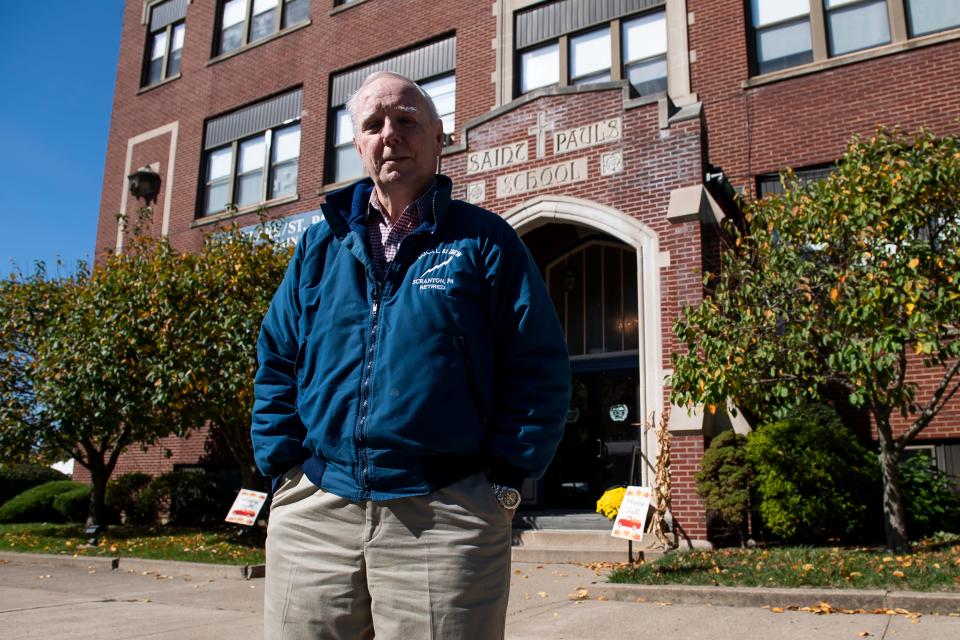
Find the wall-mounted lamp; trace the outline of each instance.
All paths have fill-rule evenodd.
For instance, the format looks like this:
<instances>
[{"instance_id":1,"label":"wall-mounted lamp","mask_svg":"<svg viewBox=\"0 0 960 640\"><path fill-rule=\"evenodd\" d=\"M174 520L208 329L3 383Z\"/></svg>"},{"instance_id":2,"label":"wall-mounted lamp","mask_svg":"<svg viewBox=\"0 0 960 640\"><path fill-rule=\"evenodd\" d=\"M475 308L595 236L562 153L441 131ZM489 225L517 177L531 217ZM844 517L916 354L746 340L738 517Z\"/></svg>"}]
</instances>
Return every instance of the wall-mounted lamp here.
<instances>
[{"instance_id":1,"label":"wall-mounted lamp","mask_svg":"<svg viewBox=\"0 0 960 640\"><path fill-rule=\"evenodd\" d=\"M151 201L156 203L159 194L161 181L160 175L149 167L144 167L129 175L128 174L129 190L130 194L139 199L143 200L146 206L150 205Z\"/></svg>"}]
</instances>

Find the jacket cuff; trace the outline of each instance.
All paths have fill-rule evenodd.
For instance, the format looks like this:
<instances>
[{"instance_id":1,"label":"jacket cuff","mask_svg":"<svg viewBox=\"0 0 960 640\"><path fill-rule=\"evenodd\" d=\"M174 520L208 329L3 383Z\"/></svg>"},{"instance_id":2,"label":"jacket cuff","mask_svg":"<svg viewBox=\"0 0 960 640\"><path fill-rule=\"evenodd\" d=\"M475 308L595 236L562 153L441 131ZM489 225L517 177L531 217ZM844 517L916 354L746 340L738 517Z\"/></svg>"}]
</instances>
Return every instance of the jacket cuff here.
<instances>
[{"instance_id":1,"label":"jacket cuff","mask_svg":"<svg viewBox=\"0 0 960 640\"><path fill-rule=\"evenodd\" d=\"M502 461L499 461L492 464L487 473L489 481L496 484L520 490L527 475L526 471Z\"/></svg>"}]
</instances>

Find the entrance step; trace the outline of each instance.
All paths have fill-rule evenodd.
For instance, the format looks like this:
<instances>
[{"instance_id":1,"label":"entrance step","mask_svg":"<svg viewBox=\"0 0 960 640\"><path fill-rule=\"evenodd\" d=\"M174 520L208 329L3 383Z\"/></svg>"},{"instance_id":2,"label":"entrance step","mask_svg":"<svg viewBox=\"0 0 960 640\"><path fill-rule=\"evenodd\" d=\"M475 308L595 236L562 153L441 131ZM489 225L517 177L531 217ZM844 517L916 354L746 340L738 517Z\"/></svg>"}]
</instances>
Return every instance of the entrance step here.
<instances>
[{"instance_id":1,"label":"entrance step","mask_svg":"<svg viewBox=\"0 0 960 640\"><path fill-rule=\"evenodd\" d=\"M572 529L514 529L513 534L512 560L516 562L553 563L584 563L605 562L622 563L628 561L628 541L610 536L609 521L606 530ZM664 554L652 534L647 534L641 542L633 542L633 555L635 560L641 554L644 559L648 560L659 557Z\"/></svg>"}]
</instances>

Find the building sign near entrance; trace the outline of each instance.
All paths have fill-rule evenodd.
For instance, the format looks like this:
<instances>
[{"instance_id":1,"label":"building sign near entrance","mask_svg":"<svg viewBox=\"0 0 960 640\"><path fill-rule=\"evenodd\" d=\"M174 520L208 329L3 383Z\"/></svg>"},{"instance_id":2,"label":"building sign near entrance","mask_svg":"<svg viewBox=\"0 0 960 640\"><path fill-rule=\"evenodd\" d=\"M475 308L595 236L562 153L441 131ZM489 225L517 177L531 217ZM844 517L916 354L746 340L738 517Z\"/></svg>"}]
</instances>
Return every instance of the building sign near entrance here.
<instances>
[{"instance_id":1,"label":"building sign near entrance","mask_svg":"<svg viewBox=\"0 0 960 640\"><path fill-rule=\"evenodd\" d=\"M569 161L529 170L498 176L496 180L496 198L502 198L538 190L544 188L586 181L588 173L588 163L587 158L579 158Z\"/></svg>"},{"instance_id":2,"label":"building sign near entrance","mask_svg":"<svg viewBox=\"0 0 960 640\"><path fill-rule=\"evenodd\" d=\"M273 238L278 245L295 245L310 226L323 220L322 210L316 210L289 216L264 223L263 228L269 236ZM262 226L257 224L240 228L239 231L255 238L259 235Z\"/></svg>"},{"instance_id":3,"label":"building sign near entrance","mask_svg":"<svg viewBox=\"0 0 960 640\"><path fill-rule=\"evenodd\" d=\"M618 510L617 516L611 533L612 537L616 537L639 542L642 538L651 497L651 487L633 486L628 486L626 492Z\"/></svg>"},{"instance_id":4,"label":"building sign near entrance","mask_svg":"<svg viewBox=\"0 0 960 640\"><path fill-rule=\"evenodd\" d=\"M578 151L585 148L618 141L622 139L622 118L616 117L557 132L554 135L554 150L556 154Z\"/></svg>"},{"instance_id":5,"label":"building sign near entrance","mask_svg":"<svg viewBox=\"0 0 960 640\"><path fill-rule=\"evenodd\" d=\"M501 168L522 163L528 161L528 145L526 140L490 149L480 150L469 153L467 157L467 175Z\"/></svg>"}]
</instances>

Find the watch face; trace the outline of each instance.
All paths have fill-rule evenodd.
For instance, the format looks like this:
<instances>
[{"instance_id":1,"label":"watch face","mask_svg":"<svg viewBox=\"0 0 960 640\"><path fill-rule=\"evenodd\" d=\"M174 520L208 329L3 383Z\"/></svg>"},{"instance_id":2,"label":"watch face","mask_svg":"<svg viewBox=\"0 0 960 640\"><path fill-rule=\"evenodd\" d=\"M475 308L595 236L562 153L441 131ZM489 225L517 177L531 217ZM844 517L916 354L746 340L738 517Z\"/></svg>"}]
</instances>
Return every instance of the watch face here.
<instances>
[{"instance_id":1,"label":"watch face","mask_svg":"<svg viewBox=\"0 0 960 640\"><path fill-rule=\"evenodd\" d=\"M506 509L514 509L518 507L521 501L521 496L518 490L510 488L507 488L503 490L501 502Z\"/></svg>"}]
</instances>

